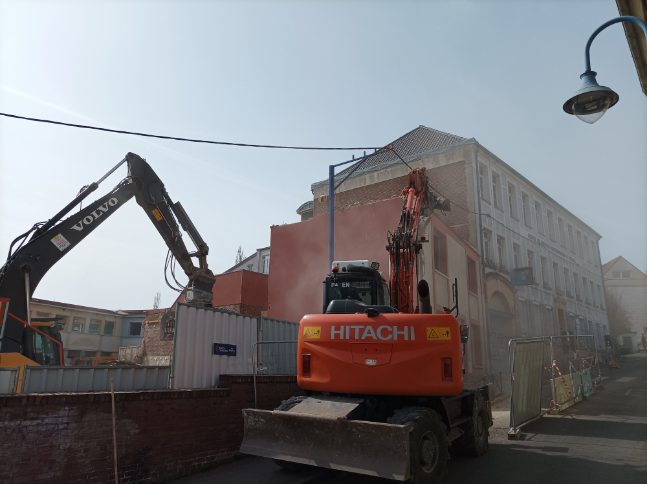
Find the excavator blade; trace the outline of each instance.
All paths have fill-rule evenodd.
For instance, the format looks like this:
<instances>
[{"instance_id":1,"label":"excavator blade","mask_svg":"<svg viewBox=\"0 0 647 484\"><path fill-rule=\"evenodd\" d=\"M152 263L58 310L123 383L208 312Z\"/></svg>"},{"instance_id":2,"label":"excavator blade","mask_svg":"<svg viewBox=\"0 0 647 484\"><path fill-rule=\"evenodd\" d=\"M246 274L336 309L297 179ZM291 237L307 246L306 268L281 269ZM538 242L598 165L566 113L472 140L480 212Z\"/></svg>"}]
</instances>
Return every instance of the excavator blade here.
<instances>
[{"instance_id":1,"label":"excavator blade","mask_svg":"<svg viewBox=\"0 0 647 484\"><path fill-rule=\"evenodd\" d=\"M244 437L240 450L243 453L298 463L402 481L408 479L410 472L410 455L409 428L404 426L339 418L329 418L289 412L246 409L243 411L244 425Z\"/></svg>"}]
</instances>

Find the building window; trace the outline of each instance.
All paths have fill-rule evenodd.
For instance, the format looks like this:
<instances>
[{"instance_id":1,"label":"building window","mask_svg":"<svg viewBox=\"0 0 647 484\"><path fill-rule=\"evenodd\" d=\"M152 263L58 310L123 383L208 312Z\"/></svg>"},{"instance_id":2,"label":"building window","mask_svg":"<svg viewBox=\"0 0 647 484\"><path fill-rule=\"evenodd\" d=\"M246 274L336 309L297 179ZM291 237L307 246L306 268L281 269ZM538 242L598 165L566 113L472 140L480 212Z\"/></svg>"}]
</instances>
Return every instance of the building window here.
<instances>
[{"instance_id":1,"label":"building window","mask_svg":"<svg viewBox=\"0 0 647 484\"><path fill-rule=\"evenodd\" d=\"M508 183L508 199L511 217L518 220L518 211L516 195L516 187L510 183Z\"/></svg>"},{"instance_id":2,"label":"building window","mask_svg":"<svg viewBox=\"0 0 647 484\"><path fill-rule=\"evenodd\" d=\"M551 265L553 266L553 270L554 282L556 291L557 291L560 295L562 290L560 282L560 275L559 270L558 263L555 262Z\"/></svg>"},{"instance_id":3,"label":"building window","mask_svg":"<svg viewBox=\"0 0 647 484\"><path fill-rule=\"evenodd\" d=\"M434 265L435 269L444 274L447 274L447 240L445 235L439 232L435 232L434 237Z\"/></svg>"},{"instance_id":4,"label":"building window","mask_svg":"<svg viewBox=\"0 0 647 484\"><path fill-rule=\"evenodd\" d=\"M599 304L602 309L605 309L605 302L602 291L601 287L598 283L597 285L597 291L600 304Z\"/></svg>"},{"instance_id":5,"label":"building window","mask_svg":"<svg viewBox=\"0 0 647 484\"><path fill-rule=\"evenodd\" d=\"M101 321L96 319L91 319L89 324L88 331L89 334L99 334L100 332L101 325Z\"/></svg>"},{"instance_id":6,"label":"building window","mask_svg":"<svg viewBox=\"0 0 647 484\"><path fill-rule=\"evenodd\" d=\"M592 262L594 262L594 263L598 260L597 255L596 245L594 240L591 240L590 242L591 250L591 254Z\"/></svg>"},{"instance_id":7,"label":"building window","mask_svg":"<svg viewBox=\"0 0 647 484\"><path fill-rule=\"evenodd\" d=\"M535 272L536 274L535 267L535 256L533 251L528 249L527 253L528 263L528 267L530 267L532 271L533 282L534 280L535 282Z\"/></svg>"},{"instance_id":8,"label":"building window","mask_svg":"<svg viewBox=\"0 0 647 484\"><path fill-rule=\"evenodd\" d=\"M566 237L564 223L563 219L560 217L558 217L558 221L559 239L559 243L564 247L566 247Z\"/></svg>"},{"instance_id":9,"label":"building window","mask_svg":"<svg viewBox=\"0 0 647 484\"><path fill-rule=\"evenodd\" d=\"M578 253L580 257L583 257L582 235L579 230L576 233L577 245L578 249Z\"/></svg>"},{"instance_id":10,"label":"building window","mask_svg":"<svg viewBox=\"0 0 647 484\"><path fill-rule=\"evenodd\" d=\"M532 228L531 219L530 206L530 202L528 194L522 192L522 203L523 217L525 225Z\"/></svg>"},{"instance_id":11,"label":"building window","mask_svg":"<svg viewBox=\"0 0 647 484\"><path fill-rule=\"evenodd\" d=\"M267 274L269 273L270 255L263 255L262 258L262 272L263 274Z\"/></svg>"},{"instance_id":12,"label":"building window","mask_svg":"<svg viewBox=\"0 0 647 484\"><path fill-rule=\"evenodd\" d=\"M585 300L586 303L589 303L590 301L588 289L587 278L583 276L582 275L582 280L583 296Z\"/></svg>"},{"instance_id":13,"label":"building window","mask_svg":"<svg viewBox=\"0 0 647 484\"><path fill-rule=\"evenodd\" d=\"M479 184L481 192L481 196L484 200L489 201L490 197L489 196L489 186L487 182L488 175L488 171L487 167L483 164L479 162Z\"/></svg>"},{"instance_id":14,"label":"building window","mask_svg":"<svg viewBox=\"0 0 647 484\"><path fill-rule=\"evenodd\" d=\"M542 283L544 288L549 289L550 289L548 270L548 265L547 258L543 256L540 257L540 261L542 276Z\"/></svg>"},{"instance_id":15,"label":"building window","mask_svg":"<svg viewBox=\"0 0 647 484\"><path fill-rule=\"evenodd\" d=\"M567 229L568 233L569 244L569 248L571 252L575 253L575 244L572 225L569 224Z\"/></svg>"},{"instance_id":16,"label":"building window","mask_svg":"<svg viewBox=\"0 0 647 484\"><path fill-rule=\"evenodd\" d=\"M556 241L555 230L554 222L553 213L551 210L547 210L547 215L548 233L550 240L555 241Z\"/></svg>"},{"instance_id":17,"label":"building window","mask_svg":"<svg viewBox=\"0 0 647 484\"><path fill-rule=\"evenodd\" d=\"M573 297L570 289L570 276L568 268L564 267L564 283L566 295L569 297Z\"/></svg>"},{"instance_id":18,"label":"building window","mask_svg":"<svg viewBox=\"0 0 647 484\"><path fill-rule=\"evenodd\" d=\"M576 300L581 301L581 295L579 285L579 277L577 273L573 272L574 293L575 293Z\"/></svg>"},{"instance_id":19,"label":"building window","mask_svg":"<svg viewBox=\"0 0 647 484\"><path fill-rule=\"evenodd\" d=\"M498 264L501 269L507 269L507 262L505 242L505 238L501 236L497 236L497 246Z\"/></svg>"},{"instance_id":20,"label":"building window","mask_svg":"<svg viewBox=\"0 0 647 484\"><path fill-rule=\"evenodd\" d=\"M129 326L129 336L141 336L142 323L140 322L131 322Z\"/></svg>"},{"instance_id":21,"label":"building window","mask_svg":"<svg viewBox=\"0 0 647 484\"><path fill-rule=\"evenodd\" d=\"M492 234L490 230L484 228L483 233L483 245L485 264L492 264Z\"/></svg>"},{"instance_id":22,"label":"building window","mask_svg":"<svg viewBox=\"0 0 647 484\"><path fill-rule=\"evenodd\" d=\"M478 295L477 270L476 262L468 257L467 262L467 267L468 291Z\"/></svg>"},{"instance_id":23,"label":"building window","mask_svg":"<svg viewBox=\"0 0 647 484\"><path fill-rule=\"evenodd\" d=\"M104 335L113 335L114 333L115 322L113 321L105 321L104 324Z\"/></svg>"},{"instance_id":24,"label":"building window","mask_svg":"<svg viewBox=\"0 0 647 484\"><path fill-rule=\"evenodd\" d=\"M520 268L522 264L521 259L521 249L518 243L513 243L513 251L514 267L516 268Z\"/></svg>"},{"instance_id":25,"label":"building window","mask_svg":"<svg viewBox=\"0 0 647 484\"><path fill-rule=\"evenodd\" d=\"M500 175L493 171L491 175L492 175L492 184L493 202L495 207L502 210L502 203L501 184Z\"/></svg>"},{"instance_id":26,"label":"building window","mask_svg":"<svg viewBox=\"0 0 647 484\"><path fill-rule=\"evenodd\" d=\"M591 301L597 308L598 304L598 303L595 292L594 284L592 280L589 280L589 288L591 297Z\"/></svg>"},{"instance_id":27,"label":"building window","mask_svg":"<svg viewBox=\"0 0 647 484\"><path fill-rule=\"evenodd\" d=\"M72 327L72 331L74 332L78 332L82 333L84 331L85 319L83 318L78 317L74 317L73 320Z\"/></svg>"},{"instance_id":28,"label":"building window","mask_svg":"<svg viewBox=\"0 0 647 484\"><path fill-rule=\"evenodd\" d=\"M540 202L535 202L535 216L536 220L537 228L540 234L544 235L544 230L543 215L542 208Z\"/></svg>"}]
</instances>

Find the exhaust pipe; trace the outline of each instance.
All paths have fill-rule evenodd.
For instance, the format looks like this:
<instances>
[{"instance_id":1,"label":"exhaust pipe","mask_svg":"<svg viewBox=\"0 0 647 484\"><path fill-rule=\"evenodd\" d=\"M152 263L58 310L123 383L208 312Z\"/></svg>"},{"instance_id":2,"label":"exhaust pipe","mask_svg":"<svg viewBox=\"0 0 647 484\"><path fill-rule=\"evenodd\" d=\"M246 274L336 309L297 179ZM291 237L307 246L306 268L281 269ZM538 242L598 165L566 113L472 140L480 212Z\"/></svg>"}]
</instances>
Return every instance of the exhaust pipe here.
<instances>
[{"instance_id":1,"label":"exhaust pipe","mask_svg":"<svg viewBox=\"0 0 647 484\"><path fill-rule=\"evenodd\" d=\"M420 313L431 314L432 310L430 298L430 291L429 286L426 280L423 279L418 282L417 288Z\"/></svg>"}]
</instances>

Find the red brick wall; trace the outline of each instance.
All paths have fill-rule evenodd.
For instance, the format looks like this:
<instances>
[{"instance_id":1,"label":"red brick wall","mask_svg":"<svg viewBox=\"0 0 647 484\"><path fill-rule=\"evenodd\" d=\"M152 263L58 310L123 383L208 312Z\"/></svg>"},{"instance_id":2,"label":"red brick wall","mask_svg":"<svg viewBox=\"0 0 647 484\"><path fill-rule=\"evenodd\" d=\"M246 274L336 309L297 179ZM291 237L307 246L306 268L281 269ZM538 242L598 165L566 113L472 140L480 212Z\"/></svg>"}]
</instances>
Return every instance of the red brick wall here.
<instances>
[{"instance_id":1,"label":"red brick wall","mask_svg":"<svg viewBox=\"0 0 647 484\"><path fill-rule=\"evenodd\" d=\"M119 475L119 483L157 482L173 479L215 466L234 457L242 439L242 408L254 407L252 376L222 376L221 385L229 388L189 391L160 391L116 393L116 411ZM109 393L89 394L56 394L0 397L0 483L80 483L114 483L111 400ZM259 408L272 409L283 399L299 393L294 377L260 376L258 380Z\"/></svg>"},{"instance_id":2,"label":"red brick wall","mask_svg":"<svg viewBox=\"0 0 647 484\"><path fill-rule=\"evenodd\" d=\"M245 270L222 274L217 276L214 284L213 293L213 306L234 311L245 316L258 317L267 309L268 303L268 275Z\"/></svg>"}]
</instances>

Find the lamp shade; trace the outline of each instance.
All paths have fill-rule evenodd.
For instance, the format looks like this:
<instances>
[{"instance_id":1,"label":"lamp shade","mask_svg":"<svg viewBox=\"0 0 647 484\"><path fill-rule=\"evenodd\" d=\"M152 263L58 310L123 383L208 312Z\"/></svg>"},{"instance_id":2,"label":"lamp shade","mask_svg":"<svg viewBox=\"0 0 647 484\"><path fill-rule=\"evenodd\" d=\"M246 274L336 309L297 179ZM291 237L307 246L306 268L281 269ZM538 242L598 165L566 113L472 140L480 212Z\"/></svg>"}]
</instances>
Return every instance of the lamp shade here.
<instances>
[{"instance_id":1,"label":"lamp shade","mask_svg":"<svg viewBox=\"0 0 647 484\"><path fill-rule=\"evenodd\" d=\"M584 81L582 87L569 99L564 103L563 108L566 113L575 115L583 121L592 124L601 118L607 110L618 102L619 98L618 94L608 87L598 85L596 78L596 72L592 71L587 71L579 77Z\"/></svg>"}]
</instances>

